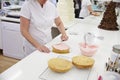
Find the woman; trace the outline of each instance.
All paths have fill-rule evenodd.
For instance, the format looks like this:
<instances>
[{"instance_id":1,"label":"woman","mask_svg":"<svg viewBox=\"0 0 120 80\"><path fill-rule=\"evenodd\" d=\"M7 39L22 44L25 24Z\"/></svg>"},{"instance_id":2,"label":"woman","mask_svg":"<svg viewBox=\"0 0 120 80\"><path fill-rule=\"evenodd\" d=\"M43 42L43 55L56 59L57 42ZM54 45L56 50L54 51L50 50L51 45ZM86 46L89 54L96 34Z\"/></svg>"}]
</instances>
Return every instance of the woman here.
<instances>
[{"instance_id":1,"label":"woman","mask_svg":"<svg viewBox=\"0 0 120 80\"><path fill-rule=\"evenodd\" d=\"M98 16L100 14L98 13L93 11L91 6L92 4L90 0L81 0L82 4L81 6L81 10L79 16L80 18L84 18L90 15Z\"/></svg>"},{"instance_id":2,"label":"woman","mask_svg":"<svg viewBox=\"0 0 120 80\"><path fill-rule=\"evenodd\" d=\"M55 4L50 3L49 0L30 0L26 2L23 6L21 10L20 17L20 27L22 35L24 36L26 40L25 43L25 51L26 55L30 54L32 52L37 49L38 50L42 52L48 53L51 51L44 45L47 43L52 40L51 33L51 26L52 28L54 21L57 26L62 35L61 34L61 39L63 40L67 40L68 38L68 36L66 35L64 26L59 16L58 15L56 8L54 5Z\"/></svg>"}]
</instances>

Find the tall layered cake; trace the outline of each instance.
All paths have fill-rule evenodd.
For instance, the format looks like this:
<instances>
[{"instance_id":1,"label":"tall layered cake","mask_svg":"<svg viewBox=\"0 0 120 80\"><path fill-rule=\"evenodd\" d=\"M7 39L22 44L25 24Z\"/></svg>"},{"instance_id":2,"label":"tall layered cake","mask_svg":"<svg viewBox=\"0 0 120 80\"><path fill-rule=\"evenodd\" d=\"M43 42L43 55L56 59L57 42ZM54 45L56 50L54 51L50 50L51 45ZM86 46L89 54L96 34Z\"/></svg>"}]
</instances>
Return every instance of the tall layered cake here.
<instances>
[{"instance_id":1,"label":"tall layered cake","mask_svg":"<svg viewBox=\"0 0 120 80\"><path fill-rule=\"evenodd\" d=\"M115 30L119 30L117 26L118 26L117 22L117 18L115 10L116 6L116 2L111 1L107 6L105 13L104 11L103 19L101 21L100 25L97 27L99 28L107 30L111 30L111 31Z\"/></svg>"}]
</instances>

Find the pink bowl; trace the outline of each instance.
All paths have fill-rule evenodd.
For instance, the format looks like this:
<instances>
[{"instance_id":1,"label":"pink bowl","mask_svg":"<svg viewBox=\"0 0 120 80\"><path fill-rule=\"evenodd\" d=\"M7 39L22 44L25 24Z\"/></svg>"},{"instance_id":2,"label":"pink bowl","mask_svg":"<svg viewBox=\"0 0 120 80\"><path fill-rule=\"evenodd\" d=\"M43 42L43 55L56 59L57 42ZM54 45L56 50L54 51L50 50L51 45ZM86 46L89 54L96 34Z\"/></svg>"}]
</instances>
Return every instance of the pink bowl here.
<instances>
[{"instance_id":1,"label":"pink bowl","mask_svg":"<svg viewBox=\"0 0 120 80\"><path fill-rule=\"evenodd\" d=\"M85 43L80 43L80 49L82 54L89 57L93 56L97 51L98 47L97 45L86 45L85 47Z\"/></svg>"}]
</instances>

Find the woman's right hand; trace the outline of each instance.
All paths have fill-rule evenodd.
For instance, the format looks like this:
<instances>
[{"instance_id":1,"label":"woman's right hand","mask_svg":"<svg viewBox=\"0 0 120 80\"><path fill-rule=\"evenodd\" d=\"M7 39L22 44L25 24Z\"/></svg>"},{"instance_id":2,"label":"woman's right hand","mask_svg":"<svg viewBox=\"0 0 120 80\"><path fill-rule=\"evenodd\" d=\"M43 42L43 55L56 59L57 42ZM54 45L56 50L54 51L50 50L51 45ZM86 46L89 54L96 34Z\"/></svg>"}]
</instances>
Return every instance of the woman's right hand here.
<instances>
[{"instance_id":1,"label":"woman's right hand","mask_svg":"<svg viewBox=\"0 0 120 80\"><path fill-rule=\"evenodd\" d=\"M100 16L100 13L98 12L92 12L91 14L95 16Z\"/></svg>"},{"instance_id":2,"label":"woman's right hand","mask_svg":"<svg viewBox=\"0 0 120 80\"><path fill-rule=\"evenodd\" d=\"M41 51L39 52L50 53L49 47L48 49L47 47L43 45L39 45L41 46L37 47L37 50Z\"/></svg>"},{"instance_id":3,"label":"woman's right hand","mask_svg":"<svg viewBox=\"0 0 120 80\"><path fill-rule=\"evenodd\" d=\"M66 34L62 34L61 36L61 40L64 41L68 40L68 36Z\"/></svg>"}]
</instances>

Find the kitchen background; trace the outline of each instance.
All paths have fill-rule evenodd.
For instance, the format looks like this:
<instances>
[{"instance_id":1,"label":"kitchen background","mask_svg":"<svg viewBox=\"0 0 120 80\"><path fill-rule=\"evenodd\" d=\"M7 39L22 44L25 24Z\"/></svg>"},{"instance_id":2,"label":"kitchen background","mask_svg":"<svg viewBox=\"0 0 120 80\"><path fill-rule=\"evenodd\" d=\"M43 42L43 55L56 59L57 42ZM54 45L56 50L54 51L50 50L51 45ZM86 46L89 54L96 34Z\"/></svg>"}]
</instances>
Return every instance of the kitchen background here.
<instances>
[{"instance_id":1,"label":"kitchen background","mask_svg":"<svg viewBox=\"0 0 120 80\"><path fill-rule=\"evenodd\" d=\"M1 7L0 12L0 73L2 72L17 62L24 57L23 46L24 48L23 43L23 39L24 39L21 34L20 31L20 26L19 13L20 9L26 0L0 0L0 9ZM67 26L70 26L72 21L74 20L74 13L73 0L59 0L59 2L57 4L57 8L59 12L61 18L67 30ZM105 6L104 8L104 3L102 1L92 0L93 5L93 9L98 10L103 10L104 12ZM55 24L54 26L53 24L54 28L53 26L54 30L52 33L54 36L53 38L58 34L60 33L56 30ZM94 4L95 1L99 2L96 4ZM119 25L120 23L120 17L119 19ZM118 11L120 11L119 9Z\"/></svg>"}]
</instances>

